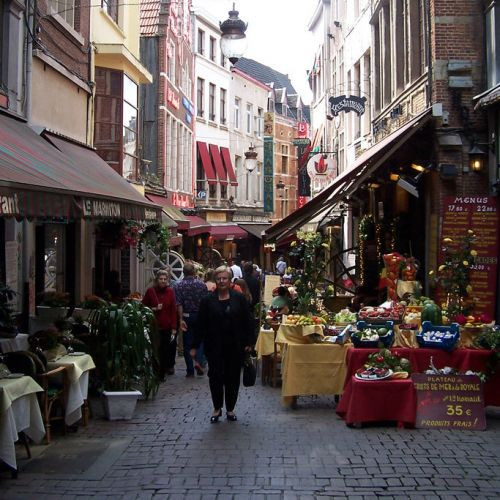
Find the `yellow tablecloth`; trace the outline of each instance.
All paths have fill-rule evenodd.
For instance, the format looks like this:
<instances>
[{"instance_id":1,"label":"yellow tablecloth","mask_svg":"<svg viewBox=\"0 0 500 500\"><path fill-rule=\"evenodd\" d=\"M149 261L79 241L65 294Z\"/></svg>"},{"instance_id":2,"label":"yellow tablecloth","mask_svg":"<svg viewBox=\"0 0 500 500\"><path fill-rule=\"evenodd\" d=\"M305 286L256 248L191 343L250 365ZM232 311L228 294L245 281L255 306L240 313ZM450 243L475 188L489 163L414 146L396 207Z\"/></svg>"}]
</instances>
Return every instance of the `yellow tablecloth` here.
<instances>
[{"instance_id":1,"label":"yellow tablecloth","mask_svg":"<svg viewBox=\"0 0 500 500\"><path fill-rule=\"evenodd\" d=\"M281 324L277 332L276 342L286 344L291 342L298 344L309 344L313 342L307 337L312 334L318 334L323 335L323 326L319 325L307 325L303 326L289 325L285 325Z\"/></svg>"},{"instance_id":2,"label":"yellow tablecloth","mask_svg":"<svg viewBox=\"0 0 500 500\"><path fill-rule=\"evenodd\" d=\"M282 395L284 404L290 404L295 396L306 395L334 395L342 393L346 372L346 356L349 345L339 345L326 343L305 345L288 342L282 357Z\"/></svg>"},{"instance_id":3,"label":"yellow tablecloth","mask_svg":"<svg viewBox=\"0 0 500 500\"><path fill-rule=\"evenodd\" d=\"M77 382L83 373L92 369L96 367L91 356L87 354L82 355L76 356L66 355L54 361L50 361L48 364L49 369L53 369L62 366L68 367L68 374L70 383L74 383Z\"/></svg>"},{"instance_id":4,"label":"yellow tablecloth","mask_svg":"<svg viewBox=\"0 0 500 500\"><path fill-rule=\"evenodd\" d=\"M261 329L258 336L255 346L256 352L257 350L258 359L260 359L264 356L268 356L274 353L274 331L271 329L267 330Z\"/></svg>"},{"instance_id":5,"label":"yellow tablecloth","mask_svg":"<svg viewBox=\"0 0 500 500\"><path fill-rule=\"evenodd\" d=\"M44 391L30 376L22 376L24 377L13 379L5 378L0 380L0 413L6 412L11 406L13 401L23 396L34 393Z\"/></svg>"}]
</instances>

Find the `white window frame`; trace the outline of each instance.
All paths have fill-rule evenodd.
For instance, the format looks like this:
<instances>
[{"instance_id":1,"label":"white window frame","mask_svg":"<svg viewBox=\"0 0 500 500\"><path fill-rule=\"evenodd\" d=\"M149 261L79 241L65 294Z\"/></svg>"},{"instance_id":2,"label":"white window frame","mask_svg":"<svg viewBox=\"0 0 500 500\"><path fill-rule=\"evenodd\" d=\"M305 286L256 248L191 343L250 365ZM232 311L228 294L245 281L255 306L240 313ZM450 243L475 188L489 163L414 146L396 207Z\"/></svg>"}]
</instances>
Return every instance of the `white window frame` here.
<instances>
[{"instance_id":1,"label":"white window frame","mask_svg":"<svg viewBox=\"0 0 500 500\"><path fill-rule=\"evenodd\" d=\"M239 130L240 129L240 125L241 105L241 99L237 97L235 97L234 104L234 126L235 130Z\"/></svg>"},{"instance_id":2,"label":"white window frame","mask_svg":"<svg viewBox=\"0 0 500 500\"><path fill-rule=\"evenodd\" d=\"M251 135L252 131L252 124L253 110L253 106L251 103L247 103L246 106L246 133Z\"/></svg>"}]
</instances>

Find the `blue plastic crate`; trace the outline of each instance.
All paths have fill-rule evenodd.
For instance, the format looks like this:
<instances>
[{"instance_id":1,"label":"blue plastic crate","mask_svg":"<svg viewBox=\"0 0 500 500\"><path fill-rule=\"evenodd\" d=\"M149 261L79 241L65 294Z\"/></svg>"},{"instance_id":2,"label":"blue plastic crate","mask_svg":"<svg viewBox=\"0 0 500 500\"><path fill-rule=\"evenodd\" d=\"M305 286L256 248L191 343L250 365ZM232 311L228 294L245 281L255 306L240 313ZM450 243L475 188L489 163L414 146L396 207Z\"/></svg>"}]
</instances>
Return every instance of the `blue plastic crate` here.
<instances>
[{"instance_id":1,"label":"blue plastic crate","mask_svg":"<svg viewBox=\"0 0 500 500\"><path fill-rule=\"evenodd\" d=\"M456 322L450 325L442 326L434 325L429 321L424 321L422 324L421 331L416 334L417 341L420 347L425 348L434 348L449 351L453 350L456 346L460 338L459 326ZM437 332L445 334L447 336L443 338L425 339L423 335L427 332Z\"/></svg>"},{"instance_id":2,"label":"blue plastic crate","mask_svg":"<svg viewBox=\"0 0 500 500\"><path fill-rule=\"evenodd\" d=\"M379 347L380 342L385 348L390 348L394 341L394 329L393 331L394 321L387 321L383 324L370 324L363 321L357 321L357 330L362 331L369 328L376 330L382 328L386 328L389 332L383 336L379 336L379 340L361 340L355 332L351 333L351 339L355 347L371 348L375 348Z\"/></svg>"}]
</instances>

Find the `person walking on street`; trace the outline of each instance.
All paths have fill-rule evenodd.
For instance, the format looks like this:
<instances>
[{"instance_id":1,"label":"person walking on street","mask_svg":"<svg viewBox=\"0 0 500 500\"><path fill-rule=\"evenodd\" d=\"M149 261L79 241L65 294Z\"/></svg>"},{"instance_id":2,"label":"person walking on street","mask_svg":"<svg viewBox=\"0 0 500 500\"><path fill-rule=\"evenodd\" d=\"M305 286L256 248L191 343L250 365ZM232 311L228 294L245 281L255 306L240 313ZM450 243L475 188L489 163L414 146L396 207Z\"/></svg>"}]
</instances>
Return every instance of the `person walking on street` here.
<instances>
[{"instance_id":1,"label":"person walking on street","mask_svg":"<svg viewBox=\"0 0 500 500\"><path fill-rule=\"evenodd\" d=\"M191 355L194 359L198 349L203 342L209 368L208 375L211 394L214 409L210 421L215 424L222 415L222 408L225 401L226 416L229 421L237 421L234 409L237 401L243 357L245 352L250 352L254 343L253 323L249 305L245 297L241 294L230 289L231 272L225 265L215 269L216 291L205 296L201 301L195 329L194 340L192 346Z\"/></svg>"},{"instance_id":2,"label":"person walking on street","mask_svg":"<svg viewBox=\"0 0 500 500\"><path fill-rule=\"evenodd\" d=\"M186 263L183 268L184 278L175 285L174 290L176 298L178 315L180 319L180 328L182 332L183 340L183 353L186 365L186 377L193 377L195 371L200 376L204 374L202 365L204 360L202 347L198 350L196 359L194 363L190 355L193 339L194 331L201 299L209 293L204 282L197 278L194 265L190 263Z\"/></svg>"},{"instance_id":3,"label":"person walking on street","mask_svg":"<svg viewBox=\"0 0 500 500\"><path fill-rule=\"evenodd\" d=\"M174 374L174 369L177 343L176 342L177 330L178 322L175 296L170 284L170 268L165 268L156 272L155 279L153 286L147 289L142 302L153 310L156 318L159 340L159 346L157 347L159 362L159 376L161 380L164 380L166 374L170 375Z\"/></svg>"},{"instance_id":4,"label":"person walking on street","mask_svg":"<svg viewBox=\"0 0 500 500\"><path fill-rule=\"evenodd\" d=\"M256 275L256 272L254 266L251 262L246 262L243 268L243 277L252 296L252 307L254 308L260 301L261 289L260 282Z\"/></svg>"},{"instance_id":5,"label":"person walking on street","mask_svg":"<svg viewBox=\"0 0 500 500\"><path fill-rule=\"evenodd\" d=\"M283 276L285 273L287 265L284 259L283 255L281 255L276 263L276 271L280 274L278 275Z\"/></svg>"},{"instance_id":6,"label":"person walking on street","mask_svg":"<svg viewBox=\"0 0 500 500\"><path fill-rule=\"evenodd\" d=\"M228 258L228 264L232 272L233 277L233 281L235 280L243 277L242 271L240 267L234 260L235 259L230 258L229 260Z\"/></svg>"}]
</instances>

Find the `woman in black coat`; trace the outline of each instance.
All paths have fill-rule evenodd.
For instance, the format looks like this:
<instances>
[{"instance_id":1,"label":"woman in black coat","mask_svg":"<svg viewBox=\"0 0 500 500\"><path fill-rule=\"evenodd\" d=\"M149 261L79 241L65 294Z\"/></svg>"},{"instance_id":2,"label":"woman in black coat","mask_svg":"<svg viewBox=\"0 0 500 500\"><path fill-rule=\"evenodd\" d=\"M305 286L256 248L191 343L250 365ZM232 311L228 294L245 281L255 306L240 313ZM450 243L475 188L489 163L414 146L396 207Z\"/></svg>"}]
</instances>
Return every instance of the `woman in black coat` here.
<instances>
[{"instance_id":1,"label":"woman in black coat","mask_svg":"<svg viewBox=\"0 0 500 500\"><path fill-rule=\"evenodd\" d=\"M208 375L210 388L214 409L211 420L214 424L222 415L222 407L225 399L226 413L227 420L237 421L234 409L237 400L244 353L251 350L254 344L253 319L248 302L243 295L230 289L231 278L232 274L227 267L221 266L215 270L216 290L202 299L198 314L191 356L195 358L197 348L203 343L209 367Z\"/></svg>"}]
</instances>

